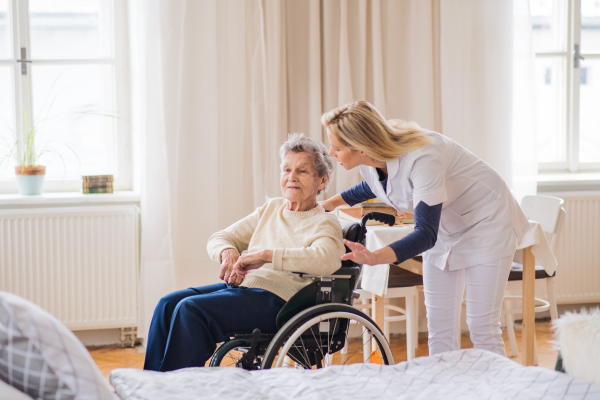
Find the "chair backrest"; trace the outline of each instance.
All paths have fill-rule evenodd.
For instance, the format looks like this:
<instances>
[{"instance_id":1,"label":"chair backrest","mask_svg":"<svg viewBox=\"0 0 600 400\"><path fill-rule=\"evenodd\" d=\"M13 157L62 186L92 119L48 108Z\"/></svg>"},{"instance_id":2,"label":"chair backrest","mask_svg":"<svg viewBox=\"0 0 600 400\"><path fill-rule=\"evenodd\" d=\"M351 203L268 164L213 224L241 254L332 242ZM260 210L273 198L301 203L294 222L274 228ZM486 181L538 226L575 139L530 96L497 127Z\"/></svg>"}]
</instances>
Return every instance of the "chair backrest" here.
<instances>
[{"instance_id":1,"label":"chair backrest","mask_svg":"<svg viewBox=\"0 0 600 400\"><path fill-rule=\"evenodd\" d=\"M564 199L550 196L536 195L534 196L524 196L521 202L521 208L528 219L539 223L543 231L546 232L552 248L554 250L561 230L564 224L564 219L566 214L565 209L561 207L564 203Z\"/></svg>"}]
</instances>

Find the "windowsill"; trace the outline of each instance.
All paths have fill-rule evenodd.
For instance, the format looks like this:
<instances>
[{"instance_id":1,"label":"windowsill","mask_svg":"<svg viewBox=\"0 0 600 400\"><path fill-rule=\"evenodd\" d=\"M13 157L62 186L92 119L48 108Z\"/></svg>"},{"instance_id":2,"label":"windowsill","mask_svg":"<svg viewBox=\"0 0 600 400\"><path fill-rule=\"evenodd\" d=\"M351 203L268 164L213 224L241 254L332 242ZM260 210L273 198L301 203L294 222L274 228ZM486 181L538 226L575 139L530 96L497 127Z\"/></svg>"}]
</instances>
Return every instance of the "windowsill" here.
<instances>
[{"instance_id":1,"label":"windowsill","mask_svg":"<svg viewBox=\"0 0 600 400\"><path fill-rule=\"evenodd\" d=\"M600 172L593 171L595 172L579 172L575 173L563 172L542 172L538 174L537 182L538 192L568 192L591 191L600 191Z\"/></svg>"},{"instance_id":2,"label":"windowsill","mask_svg":"<svg viewBox=\"0 0 600 400\"><path fill-rule=\"evenodd\" d=\"M40 195L30 196L15 194L0 194L0 208L15 208L20 207L43 206L41 207L52 206L83 205L121 203L135 203L140 201L140 194L133 191L119 191L109 194L84 194L80 192L67 192L45 193Z\"/></svg>"}]
</instances>

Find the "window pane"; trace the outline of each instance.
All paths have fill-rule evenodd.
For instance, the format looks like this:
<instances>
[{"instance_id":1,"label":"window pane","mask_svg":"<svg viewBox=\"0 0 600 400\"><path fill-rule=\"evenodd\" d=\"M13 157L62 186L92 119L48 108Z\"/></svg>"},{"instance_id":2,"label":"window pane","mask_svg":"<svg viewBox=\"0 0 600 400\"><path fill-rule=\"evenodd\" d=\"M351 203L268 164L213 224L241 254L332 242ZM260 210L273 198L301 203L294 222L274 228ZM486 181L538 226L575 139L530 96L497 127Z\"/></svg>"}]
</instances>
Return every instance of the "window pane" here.
<instances>
[{"instance_id":1,"label":"window pane","mask_svg":"<svg viewBox=\"0 0 600 400\"><path fill-rule=\"evenodd\" d=\"M530 0L530 5L533 33L533 52L566 51L567 43L568 2L564 0Z\"/></svg>"},{"instance_id":2,"label":"window pane","mask_svg":"<svg viewBox=\"0 0 600 400\"><path fill-rule=\"evenodd\" d=\"M42 160L47 167L47 174L49 178L63 179L76 178L86 174L116 174L115 132L116 118L114 111L114 70L112 66L100 65L78 65L74 66L54 65L33 65L32 71L33 89L33 106L35 121L39 129L39 147L49 150Z\"/></svg>"},{"instance_id":3,"label":"window pane","mask_svg":"<svg viewBox=\"0 0 600 400\"><path fill-rule=\"evenodd\" d=\"M565 102L566 94L566 61L564 57L545 57L536 59L536 90L537 112L538 152L538 162L564 162L566 158L566 106Z\"/></svg>"},{"instance_id":4,"label":"window pane","mask_svg":"<svg viewBox=\"0 0 600 400\"><path fill-rule=\"evenodd\" d=\"M0 0L0 58L7 59L12 57L12 42L11 27L9 11L8 5L8 0Z\"/></svg>"},{"instance_id":5,"label":"window pane","mask_svg":"<svg viewBox=\"0 0 600 400\"><path fill-rule=\"evenodd\" d=\"M37 59L92 58L98 58L113 57L113 16L112 1L108 0L30 0L30 22L32 57Z\"/></svg>"},{"instance_id":6,"label":"window pane","mask_svg":"<svg viewBox=\"0 0 600 400\"><path fill-rule=\"evenodd\" d=\"M581 39L581 51L584 53L595 53L600 52L600 0L582 0L581 5L582 22Z\"/></svg>"},{"instance_id":7,"label":"window pane","mask_svg":"<svg viewBox=\"0 0 600 400\"><path fill-rule=\"evenodd\" d=\"M16 140L15 129L14 88L12 76L13 68L9 66L0 66L0 85L4 90L0 90L0 159L1 163L0 168L0 179L9 179L14 178L14 173L15 157L11 156L11 152L15 149Z\"/></svg>"},{"instance_id":8,"label":"window pane","mask_svg":"<svg viewBox=\"0 0 600 400\"><path fill-rule=\"evenodd\" d=\"M598 107L600 104L600 59L582 61L581 66L580 106L579 133L580 147L579 154L580 162L584 163L589 162L600 162L600 113Z\"/></svg>"}]
</instances>

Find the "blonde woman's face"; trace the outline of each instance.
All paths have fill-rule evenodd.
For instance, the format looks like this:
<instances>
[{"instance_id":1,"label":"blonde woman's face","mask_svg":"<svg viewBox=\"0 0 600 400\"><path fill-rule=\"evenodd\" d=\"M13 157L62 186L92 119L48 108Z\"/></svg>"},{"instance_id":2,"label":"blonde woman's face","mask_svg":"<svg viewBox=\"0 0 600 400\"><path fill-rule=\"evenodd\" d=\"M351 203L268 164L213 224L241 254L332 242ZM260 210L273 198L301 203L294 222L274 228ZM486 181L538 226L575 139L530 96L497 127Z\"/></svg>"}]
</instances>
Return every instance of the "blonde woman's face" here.
<instances>
[{"instance_id":1,"label":"blonde woman's face","mask_svg":"<svg viewBox=\"0 0 600 400\"><path fill-rule=\"evenodd\" d=\"M331 146L329 151L329 155L335 158L341 166L343 166L347 171L363 164L363 158L360 151L351 149L342 143L332 134L328 130L327 134Z\"/></svg>"}]
</instances>

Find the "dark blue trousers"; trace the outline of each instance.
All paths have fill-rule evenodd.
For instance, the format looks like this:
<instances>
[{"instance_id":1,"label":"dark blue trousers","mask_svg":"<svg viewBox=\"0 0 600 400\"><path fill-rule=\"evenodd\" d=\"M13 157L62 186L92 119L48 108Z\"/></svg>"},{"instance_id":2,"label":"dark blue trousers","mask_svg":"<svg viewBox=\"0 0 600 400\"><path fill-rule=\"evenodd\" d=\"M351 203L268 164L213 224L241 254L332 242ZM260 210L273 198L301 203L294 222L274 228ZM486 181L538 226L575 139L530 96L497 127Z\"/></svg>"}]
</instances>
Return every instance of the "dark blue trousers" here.
<instances>
[{"instance_id":1,"label":"dark blue trousers","mask_svg":"<svg viewBox=\"0 0 600 400\"><path fill-rule=\"evenodd\" d=\"M230 332L252 332L256 327L265 332L276 332L276 316L285 303L283 299L268 291L255 288L238 287L223 283L177 291L163 297L156 306L151 324L147 343L144 370L167 371L188 367L202 367L209 360L216 348L216 344L224 341Z\"/></svg>"}]
</instances>

